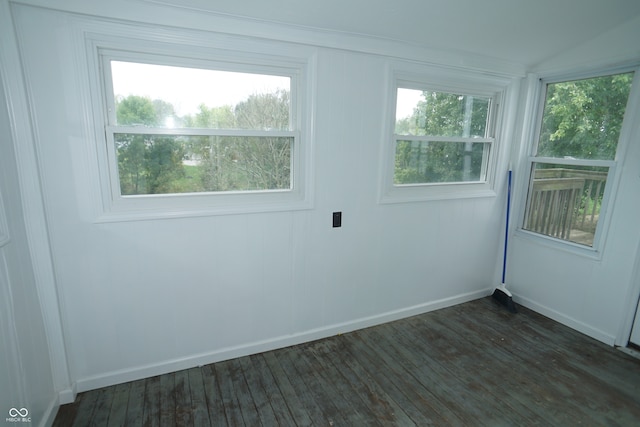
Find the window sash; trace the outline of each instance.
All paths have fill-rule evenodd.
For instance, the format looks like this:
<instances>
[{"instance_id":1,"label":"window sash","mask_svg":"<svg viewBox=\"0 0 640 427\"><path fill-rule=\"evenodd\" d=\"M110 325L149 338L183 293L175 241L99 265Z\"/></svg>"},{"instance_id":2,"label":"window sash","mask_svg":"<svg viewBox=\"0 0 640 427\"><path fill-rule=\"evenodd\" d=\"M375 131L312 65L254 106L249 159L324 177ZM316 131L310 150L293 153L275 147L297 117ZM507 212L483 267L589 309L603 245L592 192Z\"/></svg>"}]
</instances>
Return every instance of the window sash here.
<instances>
[{"instance_id":1,"label":"window sash","mask_svg":"<svg viewBox=\"0 0 640 427\"><path fill-rule=\"evenodd\" d=\"M296 152L300 142L299 132L289 131L250 131L203 129L183 129L149 128L142 126L127 127L123 126L107 126L106 138L109 174L112 200L117 200L122 198L133 199L180 197L191 194L195 194L199 196L230 194L260 194L293 192L297 186L295 169L297 156ZM116 134L125 134L163 136L205 136L275 138L288 138L292 139L289 157L289 188L278 188L242 190L202 191L192 193L173 192L152 194L122 194L116 138Z\"/></svg>"},{"instance_id":2,"label":"window sash","mask_svg":"<svg viewBox=\"0 0 640 427\"><path fill-rule=\"evenodd\" d=\"M115 201L123 199L171 198L178 196L181 201L185 195L212 196L218 198L224 194L251 194L292 193L297 191L300 170L298 150L301 139L301 115L298 109L298 93L299 71L288 68L250 63L241 63L180 58L170 56L99 49L102 67L102 76L106 106L106 122L104 126L107 146L107 154L111 199ZM113 79L110 61L118 61L175 67L196 68L239 73L286 77L290 79L289 96L289 129L265 130L260 129L200 128L152 126L138 125L116 125L116 100L113 88ZM120 174L116 142L116 134L146 135L155 136L191 136L272 138L291 138L289 173L289 188L206 191L192 193L170 192L165 193L124 195L120 184Z\"/></svg>"},{"instance_id":3,"label":"window sash","mask_svg":"<svg viewBox=\"0 0 640 427\"><path fill-rule=\"evenodd\" d=\"M528 160L530 164L539 163L559 165L575 166L596 167L605 167L610 168L614 167L618 163L614 160L585 159L577 159L549 157L544 157L530 156Z\"/></svg>"},{"instance_id":4,"label":"window sash","mask_svg":"<svg viewBox=\"0 0 640 427\"><path fill-rule=\"evenodd\" d=\"M113 84L113 78L111 66L111 61L136 63L152 65L189 68L238 73L283 77L290 78L289 99L289 131L296 131L300 129L301 115L298 110L299 106L298 94L299 72L287 67L265 65L258 62L234 62L199 59L137 52L129 52L121 50L115 50L100 48L98 52L100 60L102 81L106 105L106 126L117 126L116 115L116 102ZM196 128L165 128L186 130Z\"/></svg>"},{"instance_id":5,"label":"window sash","mask_svg":"<svg viewBox=\"0 0 640 427\"><path fill-rule=\"evenodd\" d=\"M529 181L522 225L522 230L541 237L593 250L598 247L608 206L612 183L616 168L616 161L600 161L568 160L544 158L530 158ZM537 165L567 166L571 169L558 168L538 169ZM551 172L548 177L536 178L537 172L547 170ZM601 172L579 169L593 167L606 170Z\"/></svg>"},{"instance_id":6,"label":"window sash","mask_svg":"<svg viewBox=\"0 0 640 427\"><path fill-rule=\"evenodd\" d=\"M499 93L493 90L485 91L479 91L473 87L441 85L434 85L427 82L419 82L400 78L396 80L393 89L391 127L391 143L389 149L388 169L385 186L387 192L402 189L409 191L422 191L418 188L431 192L437 187L450 188L454 186L460 191L478 191L479 186L486 186L491 178L490 167L496 154L494 149L496 140L495 136L499 102L498 103ZM396 112L398 108L397 94L399 89L434 92L451 95L456 94L460 96L479 98L487 101L486 122L484 128L485 136L463 136L415 135L409 132L401 133L396 133ZM398 145L402 141L425 143L445 143L458 144L463 143L486 144L482 154L482 163L479 179L461 179L424 182L416 182L398 183L396 178L398 170L396 160ZM468 111L469 117L472 111ZM448 198L453 196L449 193Z\"/></svg>"},{"instance_id":7,"label":"window sash","mask_svg":"<svg viewBox=\"0 0 640 427\"><path fill-rule=\"evenodd\" d=\"M527 188L525 203L521 212L519 230L537 238L555 242L573 250L587 254L596 254L601 251L605 233L610 223L610 202L614 195L614 190L619 178L618 168L619 162L618 154L623 146L624 119L618 137L614 159L592 159L569 157L552 157L539 155L538 152L544 117L547 105L548 87L552 84L576 81L627 73L631 71L638 71L631 69L612 70L608 73L592 73L579 76L561 76L557 78L538 80L537 99L537 113L534 121L532 120L530 126L535 130L531 132L530 154L526 163L528 165ZM532 229L531 216L532 199L534 190L533 186L536 172L536 164L542 164L560 166L594 168L606 169L606 176L601 187L602 193L599 202L599 209L595 215L598 219L595 223L591 241L587 243L575 239L569 236L564 237L558 236ZM588 189L590 177L585 177L586 185L582 195L583 199L593 190ZM585 211L584 200L577 200L575 204L581 204L576 208ZM636 75L632 80L631 92L634 92L633 86L637 79ZM578 212L578 217L585 214Z\"/></svg>"},{"instance_id":8,"label":"window sash","mask_svg":"<svg viewBox=\"0 0 640 427\"><path fill-rule=\"evenodd\" d=\"M192 136L223 136L256 137L292 137L299 140L300 131L284 131L244 130L193 128L167 128L139 126L106 126L106 130L107 134L130 134L151 135Z\"/></svg>"},{"instance_id":9,"label":"window sash","mask_svg":"<svg viewBox=\"0 0 640 427\"><path fill-rule=\"evenodd\" d=\"M631 82L630 91L633 90L633 82L635 79L634 74L638 70L626 68L612 71L605 73L591 73L583 75L562 77L540 80L541 84L539 94L537 118L535 136L534 142L532 146L532 157L548 159L550 158L557 159L588 159L585 157L578 158L568 152L562 154L563 157L551 157L547 155L539 155L541 140L541 136L544 126L543 122L547 111L550 85L554 85L578 82L628 74L632 75ZM615 152L618 152L621 135L619 128L617 138ZM612 159L592 157L591 160L615 160L616 156L615 153ZM625 111L628 104L631 93L629 91Z\"/></svg>"},{"instance_id":10,"label":"window sash","mask_svg":"<svg viewBox=\"0 0 640 427\"><path fill-rule=\"evenodd\" d=\"M486 122L484 127L485 133L484 137L489 138L495 137L499 104L499 94L495 91L479 91L473 87L458 87L461 85L454 85L450 86L444 85L434 85L423 82L418 82L401 79L397 79L394 87L393 110L393 127L395 136L396 113L398 108L398 101L397 94L399 89L422 91L452 95L457 95L483 99L488 101ZM465 136L453 137L448 137L435 135L414 135L419 137L458 138L466 138ZM409 137L414 134L397 134ZM478 136L470 136L470 138L478 138Z\"/></svg>"},{"instance_id":11,"label":"window sash","mask_svg":"<svg viewBox=\"0 0 640 427\"><path fill-rule=\"evenodd\" d=\"M393 159L394 163L393 172L393 187L435 186L444 185L469 184L482 184L487 183L488 177L489 160L494 147L495 138L458 137L420 136L394 134L393 143ZM460 143L471 144L485 144L487 149L483 149L482 158L482 162L480 170L480 179L476 180L463 180L423 182L405 183L396 183L396 176L397 168L395 163L398 144L405 141L427 143L445 143L456 144Z\"/></svg>"},{"instance_id":12,"label":"window sash","mask_svg":"<svg viewBox=\"0 0 640 427\"><path fill-rule=\"evenodd\" d=\"M394 134L394 140L396 143L400 140L405 141L435 142L440 142L463 143L469 142L476 143L487 143L491 144L496 140L493 138L463 137L452 137L430 136L418 136L412 135Z\"/></svg>"}]
</instances>

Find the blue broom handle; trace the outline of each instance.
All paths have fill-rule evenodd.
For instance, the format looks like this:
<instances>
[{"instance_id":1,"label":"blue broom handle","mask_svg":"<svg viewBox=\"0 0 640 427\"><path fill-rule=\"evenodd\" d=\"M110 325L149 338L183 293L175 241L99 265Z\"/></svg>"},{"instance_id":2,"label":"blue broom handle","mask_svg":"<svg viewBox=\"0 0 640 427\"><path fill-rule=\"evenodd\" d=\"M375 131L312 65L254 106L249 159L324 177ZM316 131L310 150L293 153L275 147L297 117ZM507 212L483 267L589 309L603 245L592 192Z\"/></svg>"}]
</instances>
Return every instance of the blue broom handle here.
<instances>
[{"instance_id":1,"label":"blue broom handle","mask_svg":"<svg viewBox=\"0 0 640 427\"><path fill-rule=\"evenodd\" d=\"M505 285L506 271L507 254L508 240L509 224L511 197L512 171L509 168L508 175L507 202L506 217L505 235L504 242L503 267L502 272L502 284Z\"/></svg>"}]
</instances>

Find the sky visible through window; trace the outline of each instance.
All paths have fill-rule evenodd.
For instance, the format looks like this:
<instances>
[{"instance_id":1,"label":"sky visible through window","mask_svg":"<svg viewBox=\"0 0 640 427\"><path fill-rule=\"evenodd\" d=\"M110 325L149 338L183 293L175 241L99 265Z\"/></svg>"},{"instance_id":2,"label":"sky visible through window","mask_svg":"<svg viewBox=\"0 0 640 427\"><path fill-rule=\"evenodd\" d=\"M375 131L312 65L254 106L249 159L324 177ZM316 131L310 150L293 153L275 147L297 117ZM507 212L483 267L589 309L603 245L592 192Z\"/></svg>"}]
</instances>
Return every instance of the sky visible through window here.
<instances>
[{"instance_id":1,"label":"sky visible through window","mask_svg":"<svg viewBox=\"0 0 640 427\"><path fill-rule=\"evenodd\" d=\"M290 91L290 77L280 76L222 71L215 70L179 67L151 64L111 61L113 88L115 95L124 97L134 95L163 100L173 105L178 116L191 115L197 113L200 104L204 104L208 107L218 107L226 105L234 106L248 98L251 94L273 93L279 90Z\"/></svg>"},{"instance_id":2,"label":"sky visible through window","mask_svg":"<svg viewBox=\"0 0 640 427\"><path fill-rule=\"evenodd\" d=\"M423 91L419 90L402 88L398 88L397 93L396 120L400 120L411 116L419 101L424 100L423 95Z\"/></svg>"},{"instance_id":3,"label":"sky visible through window","mask_svg":"<svg viewBox=\"0 0 640 427\"><path fill-rule=\"evenodd\" d=\"M112 76L114 95L124 97L134 95L163 100L173 105L178 116L192 115L197 113L200 104L204 104L210 108L230 105L234 106L248 98L251 94L273 93L279 90L290 91L290 78L283 76L232 72L204 69L118 61L111 61ZM422 91L418 90L398 88L396 120L411 116L415 107L422 98Z\"/></svg>"}]
</instances>

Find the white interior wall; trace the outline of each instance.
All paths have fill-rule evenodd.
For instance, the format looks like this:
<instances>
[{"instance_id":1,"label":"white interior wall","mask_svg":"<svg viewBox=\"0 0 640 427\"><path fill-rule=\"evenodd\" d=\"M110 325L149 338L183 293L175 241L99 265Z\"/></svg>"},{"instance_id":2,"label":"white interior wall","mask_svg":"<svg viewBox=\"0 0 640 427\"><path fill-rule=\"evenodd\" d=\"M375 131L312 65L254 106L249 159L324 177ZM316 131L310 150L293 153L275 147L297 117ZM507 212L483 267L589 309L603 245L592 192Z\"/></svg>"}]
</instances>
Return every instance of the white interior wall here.
<instances>
[{"instance_id":1,"label":"white interior wall","mask_svg":"<svg viewBox=\"0 0 640 427\"><path fill-rule=\"evenodd\" d=\"M602 34L594 39L584 41L574 48L546 60L532 67L529 71L544 74L574 72L583 72L600 68L616 66L616 65L637 62L640 57L640 45L636 42L640 36L640 17L636 17Z\"/></svg>"},{"instance_id":2,"label":"white interior wall","mask_svg":"<svg viewBox=\"0 0 640 427\"><path fill-rule=\"evenodd\" d=\"M64 329L72 380L83 390L333 334L489 294L499 275L504 185L497 185L498 197L382 205L377 202L380 144L385 114L388 56L423 57L430 61L489 69L491 61L445 54L430 56L424 50L380 42L328 37L324 48L318 48L316 136L314 157L315 193L313 210L96 224L80 213L87 207L78 190L92 168L74 154L78 145L89 143L85 121L89 119L80 102L86 88L77 86L74 65L68 61L72 47L64 14L17 6L17 23L35 125L36 142ZM637 142L628 150L610 231L602 258L596 260L557 250L516 233L512 240L508 282L517 300L605 342L614 343L626 315L629 295L638 298L631 277L640 238L633 222L639 206L637 197L639 150ZM638 27L628 25L536 68L541 74L627 61L639 55L635 43ZM204 29L210 21L220 30L282 40L319 40L291 29L274 29L268 24L240 25L236 20L201 15L149 13L150 8L115 9L122 17ZM331 211L343 210L343 228L331 229ZM74 7L91 14L103 6L77 2ZM523 93L518 122L524 121L529 101ZM58 301L49 296L42 303L57 310ZM364 46L365 55L338 48ZM501 161L497 175L507 169ZM517 67L502 68L512 73ZM513 160L519 165L516 149Z\"/></svg>"},{"instance_id":3,"label":"white interior wall","mask_svg":"<svg viewBox=\"0 0 640 427\"><path fill-rule=\"evenodd\" d=\"M0 136L0 419L17 418L9 413L13 407L24 414L23 408L28 411L26 418L31 420L32 425L45 425L51 422L58 404L58 396L54 390L47 338L27 239L13 148L13 141L3 82L3 67L0 66Z\"/></svg>"},{"instance_id":4,"label":"white interior wall","mask_svg":"<svg viewBox=\"0 0 640 427\"><path fill-rule=\"evenodd\" d=\"M511 245L509 266L508 283L517 301L605 343L626 346L640 293L640 278L633 273L639 256L640 232L637 221L640 204L638 189L640 185L640 81L637 75L625 115L626 129L622 136L618 157L621 174L610 210L610 223L605 229L605 242L598 252L588 255L567 249L566 245L556 244L516 231ZM640 21L634 19L592 40L586 41L572 50L539 64L529 79L528 90L523 91L519 122L521 124L519 149L513 151L514 163L521 166L517 173L514 230L521 226L528 176L524 159L530 151L538 97L536 92L540 78L562 75L569 77L624 66L640 64L640 50L636 42L640 37Z\"/></svg>"},{"instance_id":5,"label":"white interior wall","mask_svg":"<svg viewBox=\"0 0 640 427\"><path fill-rule=\"evenodd\" d=\"M96 223L86 216L88 209L82 185L95 179L91 159L81 155L83 144L96 144L87 132L89 115L82 98L88 90L73 58L72 28L79 22L91 28L91 18L74 17L44 9L15 6L14 15L36 130L36 144L71 373L79 391L326 336L488 295L495 284L497 254L500 246L504 196L382 205L378 203L380 157L389 87L389 57L316 47L317 71L314 126L314 207L307 210L107 223ZM331 212L343 211L343 227L331 228ZM499 147L500 171L505 169L507 145ZM496 188L500 195L504 186L501 181Z\"/></svg>"},{"instance_id":6,"label":"white interior wall","mask_svg":"<svg viewBox=\"0 0 640 427\"><path fill-rule=\"evenodd\" d=\"M605 241L602 247L592 253L573 250L570 246L533 236L525 232L516 231L510 247L508 283L517 301L537 311L608 344L626 345L629 336L628 317L634 315L640 287L632 275L636 261L640 234L637 222L640 199L637 190L640 184L640 145L637 140L640 133L640 90L637 77L625 117L629 126L627 130L628 146L621 148L619 154L621 175L609 211L610 221L603 221ZM523 167L517 175L517 196L514 228L520 227L526 197L528 173ZM531 79L531 85L539 85L538 78ZM522 145L529 145L529 138L525 136ZM522 158L518 164L526 165Z\"/></svg>"}]
</instances>

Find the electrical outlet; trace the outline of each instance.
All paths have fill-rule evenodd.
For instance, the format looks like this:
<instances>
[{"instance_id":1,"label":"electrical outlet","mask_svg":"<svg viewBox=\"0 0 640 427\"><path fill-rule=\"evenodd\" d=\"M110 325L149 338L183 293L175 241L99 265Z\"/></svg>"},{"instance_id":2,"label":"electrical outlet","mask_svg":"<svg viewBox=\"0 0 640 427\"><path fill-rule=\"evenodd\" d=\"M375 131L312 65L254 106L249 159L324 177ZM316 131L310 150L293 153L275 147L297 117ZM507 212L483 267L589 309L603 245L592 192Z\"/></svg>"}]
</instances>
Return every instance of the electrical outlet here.
<instances>
[{"instance_id":1,"label":"electrical outlet","mask_svg":"<svg viewBox=\"0 0 640 427\"><path fill-rule=\"evenodd\" d=\"M342 212L333 212L333 217L332 215L333 221L333 228L341 227L342 217Z\"/></svg>"}]
</instances>

